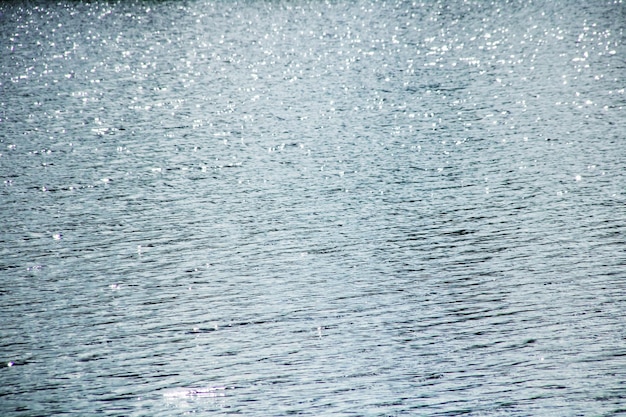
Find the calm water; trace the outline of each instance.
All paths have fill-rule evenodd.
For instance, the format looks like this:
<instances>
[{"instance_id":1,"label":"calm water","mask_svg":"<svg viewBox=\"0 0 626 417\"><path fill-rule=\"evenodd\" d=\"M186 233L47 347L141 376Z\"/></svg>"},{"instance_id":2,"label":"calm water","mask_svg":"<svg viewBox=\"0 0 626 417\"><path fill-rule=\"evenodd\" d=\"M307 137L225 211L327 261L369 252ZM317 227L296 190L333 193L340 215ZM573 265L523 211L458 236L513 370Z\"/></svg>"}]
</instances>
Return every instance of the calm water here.
<instances>
[{"instance_id":1,"label":"calm water","mask_svg":"<svg viewBox=\"0 0 626 417\"><path fill-rule=\"evenodd\" d=\"M70 415L169 416L192 414L379 416L418 415L529 416L626 415L626 5L621 1L441 1L437 2L307 1L199 1L96 2L3 2L0 7L0 415L4 416Z\"/></svg>"}]
</instances>

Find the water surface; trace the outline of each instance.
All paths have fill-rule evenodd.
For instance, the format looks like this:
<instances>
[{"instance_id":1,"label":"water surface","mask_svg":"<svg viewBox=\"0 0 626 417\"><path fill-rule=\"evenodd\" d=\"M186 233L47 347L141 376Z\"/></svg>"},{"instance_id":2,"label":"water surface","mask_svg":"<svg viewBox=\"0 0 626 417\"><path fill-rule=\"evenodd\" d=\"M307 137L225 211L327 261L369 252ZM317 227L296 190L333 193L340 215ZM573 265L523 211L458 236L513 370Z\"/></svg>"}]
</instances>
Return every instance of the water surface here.
<instances>
[{"instance_id":1,"label":"water surface","mask_svg":"<svg viewBox=\"0 0 626 417\"><path fill-rule=\"evenodd\" d=\"M626 412L626 115L625 6L621 1L485 2L209 1L151 2L10 2L0 6L0 413L5 416L62 415L334 415L616 415Z\"/></svg>"}]
</instances>

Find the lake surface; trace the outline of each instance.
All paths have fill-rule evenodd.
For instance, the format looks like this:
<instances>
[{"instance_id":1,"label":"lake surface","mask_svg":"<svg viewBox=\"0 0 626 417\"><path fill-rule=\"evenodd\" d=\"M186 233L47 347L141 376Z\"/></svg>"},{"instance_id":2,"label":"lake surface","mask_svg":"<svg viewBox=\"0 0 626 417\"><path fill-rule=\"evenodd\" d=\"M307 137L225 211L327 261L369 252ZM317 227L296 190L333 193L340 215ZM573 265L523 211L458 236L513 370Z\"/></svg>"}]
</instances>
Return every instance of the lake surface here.
<instances>
[{"instance_id":1,"label":"lake surface","mask_svg":"<svg viewBox=\"0 0 626 417\"><path fill-rule=\"evenodd\" d=\"M317 1L190 1L3 2L0 8L0 412L3 416L98 415L133 416L225 415L432 416L611 416L626 413L626 4L620 1Z\"/></svg>"}]
</instances>

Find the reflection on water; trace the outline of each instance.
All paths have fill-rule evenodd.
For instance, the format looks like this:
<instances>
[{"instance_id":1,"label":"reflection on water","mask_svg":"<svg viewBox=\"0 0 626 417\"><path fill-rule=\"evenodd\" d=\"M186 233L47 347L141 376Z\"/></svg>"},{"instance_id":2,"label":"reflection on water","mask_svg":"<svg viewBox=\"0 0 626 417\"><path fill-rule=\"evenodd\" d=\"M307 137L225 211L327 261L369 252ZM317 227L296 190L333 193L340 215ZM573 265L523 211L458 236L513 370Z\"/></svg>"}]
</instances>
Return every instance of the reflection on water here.
<instances>
[{"instance_id":1,"label":"reflection on water","mask_svg":"<svg viewBox=\"0 0 626 417\"><path fill-rule=\"evenodd\" d=\"M7 416L50 414L173 415L216 412L255 415L615 415L626 410L626 349L625 196L626 182L625 7L620 1L575 5L564 2L300 2L98 2L8 3L0 5L0 319L0 412Z\"/></svg>"}]
</instances>

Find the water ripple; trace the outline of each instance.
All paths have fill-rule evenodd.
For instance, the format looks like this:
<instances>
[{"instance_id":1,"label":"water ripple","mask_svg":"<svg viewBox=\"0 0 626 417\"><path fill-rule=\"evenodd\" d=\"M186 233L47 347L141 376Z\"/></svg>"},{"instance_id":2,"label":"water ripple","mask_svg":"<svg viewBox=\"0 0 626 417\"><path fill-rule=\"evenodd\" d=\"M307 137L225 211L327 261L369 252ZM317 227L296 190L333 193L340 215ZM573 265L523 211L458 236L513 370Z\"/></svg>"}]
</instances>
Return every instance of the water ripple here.
<instances>
[{"instance_id":1,"label":"water ripple","mask_svg":"<svg viewBox=\"0 0 626 417\"><path fill-rule=\"evenodd\" d=\"M357 2L234 3L195 0L186 2L0 4L0 301L0 413L7 416L67 414L176 415L187 413L381 415L615 415L624 412L626 263L624 247L625 121L623 6L610 3L575 7L564 2Z\"/></svg>"}]
</instances>

